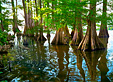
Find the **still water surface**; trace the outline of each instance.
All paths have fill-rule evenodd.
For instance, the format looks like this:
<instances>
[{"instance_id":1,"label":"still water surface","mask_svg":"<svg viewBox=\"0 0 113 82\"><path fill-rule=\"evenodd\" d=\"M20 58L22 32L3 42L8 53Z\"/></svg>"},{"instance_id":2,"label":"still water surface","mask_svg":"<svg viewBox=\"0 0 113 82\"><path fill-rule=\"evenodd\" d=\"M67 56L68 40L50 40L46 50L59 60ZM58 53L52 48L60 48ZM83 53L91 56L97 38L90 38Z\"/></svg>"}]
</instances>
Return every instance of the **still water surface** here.
<instances>
[{"instance_id":1,"label":"still water surface","mask_svg":"<svg viewBox=\"0 0 113 82\"><path fill-rule=\"evenodd\" d=\"M32 38L28 38L27 40L29 44L28 46L24 46L23 44L23 40L27 39L26 38L21 36L15 38L15 46L10 49L8 54L0 54L0 81L17 82L74 82L78 81L79 82L88 81L93 82L91 81L106 82L113 82L113 31L109 31L110 36L108 40L108 42L106 39L102 40L106 46L107 43L107 48L108 49L104 50L89 52L81 52L77 50L76 50L74 46L62 45L57 46L53 45L50 44L49 41L44 42L46 43L36 42ZM50 37L52 38L55 36L53 35Z\"/></svg>"}]
</instances>

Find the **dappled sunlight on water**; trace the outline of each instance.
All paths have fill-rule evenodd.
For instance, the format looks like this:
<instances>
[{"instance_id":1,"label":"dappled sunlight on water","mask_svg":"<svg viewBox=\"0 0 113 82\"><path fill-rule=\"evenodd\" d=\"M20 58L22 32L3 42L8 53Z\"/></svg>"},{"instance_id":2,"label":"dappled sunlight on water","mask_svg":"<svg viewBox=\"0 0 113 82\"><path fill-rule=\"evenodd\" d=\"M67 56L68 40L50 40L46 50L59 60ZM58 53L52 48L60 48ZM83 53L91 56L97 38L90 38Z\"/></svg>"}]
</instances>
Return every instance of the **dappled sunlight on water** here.
<instances>
[{"instance_id":1,"label":"dappled sunlight on water","mask_svg":"<svg viewBox=\"0 0 113 82\"><path fill-rule=\"evenodd\" d=\"M82 52L78 50L73 46L63 45L55 46L57 45L52 45L48 42L50 41L42 42L37 42L31 38L21 37L23 36L17 37L15 39L15 44L9 52L8 54L0 54L0 81L12 81L19 82L17 81L23 82L21 81L32 82L67 82L86 81L99 81L106 82L113 81L113 42L112 37L113 39L113 35L112 31L109 31L110 36L108 40L108 48L107 50L103 50L90 52ZM23 45L24 40L26 40L28 44L29 45ZM51 37L52 38L54 37L54 33Z\"/></svg>"}]
</instances>

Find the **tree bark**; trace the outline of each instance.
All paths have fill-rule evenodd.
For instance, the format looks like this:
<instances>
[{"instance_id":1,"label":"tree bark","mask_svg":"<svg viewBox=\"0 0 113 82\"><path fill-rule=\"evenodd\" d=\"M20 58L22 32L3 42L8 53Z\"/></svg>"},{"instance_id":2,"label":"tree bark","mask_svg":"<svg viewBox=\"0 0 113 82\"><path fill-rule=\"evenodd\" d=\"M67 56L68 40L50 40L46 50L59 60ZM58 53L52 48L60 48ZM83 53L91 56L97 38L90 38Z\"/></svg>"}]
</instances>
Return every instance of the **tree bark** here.
<instances>
[{"instance_id":1,"label":"tree bark","mask_svg":"<svg viewBox=\"0 0 113 82\"><path fill-rule=\"evenodd\" d=\"M37 39L37 40L42 41L46 41L46 39L43 34L43 30L42 21L42 13L40 13L41 18L40 23L40 34L38 38ZM42 7L41 2L42 4L41 0L40 0L39 4L40 2L40 11Z\"/></svg>"},{"instance_id":2,"label":"tree bark","mask_svg":"<svg viewBox=\"0 0 113 82\"><path fill-rule=\"evenodd\" d=\"M67 44L65 40L64 39L63 28L59 28L56 32L54 39L53 39L51 44L58 45L62 45Z\"/></svg>"},{"instance_id":3,"label":"tree bark","mask_svg":"<svg viewBox=\"0 0 113 82\"><path fill-rule=\"evenodd\" d=\"M103 0L103 9L102 18L100 30L99 35L100 38L108 38L109 36L107 28L107 18L106 14L107 8L107 0Z\"/></svg>"},{"instance_id":4,"label":"tree bark","mask_svg":"<svg viewBox=\"0 0 113 82\"><path fill-rule=\"evenodd\" d=\"M48 31L47 29L47 38L50 38L50 31L47 27ZM48 18L49 14L48 12L47 15L47 24L48 22L49 16ZM47 1L47 6L49 9L49 1ZM48 23L47 26L48 28Z\"/></svg>"},{"instance_id":5,"label":"tree bark","mask_svg":"<svg viewBox=\"0 0 113 82\"><path fill-rule=\"evenodd\" d=\"M37 0L35 0L36 10L36 17L38 17L38 7L37 2L38 4ZM38 25L38 20L36 20L36 25Z\"/></svg>"},{"instance_id":6,"label":"tree bark","mask_svg":"<svg viewBox=\"0 0 113 82\"><path fill-rule=\"evenodd\" d=\"M28 25L28 19L26 7L25 1L27 0L22 0L24 11L25 18L25 22L24 33L24 35L26 31L29 26Z\"/></svg>"},{"instance_id":7,"label":"tree bark","mask_svg":"<svg viewBox=\"0 0 113 82\"><path fill-rule=\"evenodd\" d=\"M85 51L86 50L90 51L94 50L103 49L105 48L103 44L97 36L96 29L96 24L95 20L96 16L96 1L94 0L90 0L90 8L89 19L87 19L88 27L87 26L87 31L85 36L82 40L78 47L78 49Z\"/></svg>"},{"instance_id":8,"label":"tree bark","mask_svg":"<svg viewBox=\"0 0 113 82\"><path fill-rule=\"evenodd\" d=\"M83 37L83 32L82 27L81 16L77 11L76 13L77 17L76 18L76 23L73 37L71 43L71 45L77 45L78 46L81 41ZM79 3L82 1L78 0L76 1Z\"/></svg>"},{"instance_id":9,"label":"tree bark","mask_svg":"<svg viewBox=\"0 0 113 82\"><path fill-rule=\"evenodd\" d=\"M14 0L11 0L12 5L13 17L13 29L14 33L18 31L16 30L20 30L18 29L17 20L17 8L15 13L14 2ZM16 7L17 5L17 0L16 1Z\"/></svg>"}]
</instances>

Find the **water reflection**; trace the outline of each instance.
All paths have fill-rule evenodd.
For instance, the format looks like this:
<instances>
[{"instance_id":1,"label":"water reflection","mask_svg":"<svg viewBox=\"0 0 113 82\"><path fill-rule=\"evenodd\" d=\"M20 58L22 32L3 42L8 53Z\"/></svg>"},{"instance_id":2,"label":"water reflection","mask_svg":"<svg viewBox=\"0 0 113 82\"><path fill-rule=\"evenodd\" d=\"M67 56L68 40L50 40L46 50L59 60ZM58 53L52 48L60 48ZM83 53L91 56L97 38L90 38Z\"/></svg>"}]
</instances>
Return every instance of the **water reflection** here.
<instances>
[{"instance_id":1,"label":"water reflection","mask_svg":"<svg viewBox=\"0 0 113 82\"><path fill-rule=\"evenodd\" d=\"M80 73L82 77L84 82L85 82L85 75L84 71L82 67L82 63L83 59L81 52L79 50L75 50L77 49L72 46L74 54L76 55L77 63L77 67L80 71Z\"/></svg>"},{"instance_id":2,"label":"water reflection","mask_svg":"<svg viewBox=\"0 0 113 82\"><path fill-rule=\"evenodd\" d=\"M59 71L57 76L60 82L68 81L66 82L68 82L69 76L69 71L68 67L69 61L69 56L68 52L69 50L69 46L65 45L64 46L60 45L61 46L53 46L55 51L57 52L58 62L59 67ZM64 63L64 58L65 60L67 64ZM68 71L68 75L67 73Z\"/></svg>"},{"instance_id":3,"label":"water reflection","mask_svg":"<svg viewBox=\"0 0 113 82\"><path fill-rule=\"evenodd\" d=\"M78 50L72 46L72 47L65 45L55 46L57 45L50 45L50 43L48 40L49 45L48 46L44 46L44 42L37 42L32 38L27 38L28 45L27 46L23 45L23 44L25 37L19 36L21 37L16 37L16 42L14 47L10 50L8 54L0 54L0 81L6 81L4 80L11 81L18 81L22 82L25 81L30 82L28 81L35 82L65 82L84 81L95 81L108 82L113 80L106 74L110 71L109 70L107 64L108 60L106 59L107 51L108 50L104 50L89 52L82 52ZM107 40L103 39L105 45L107 44Z\"/></svg>"},{"instance_id":4,"label":"water reflection","mask_svg":"<svg viewBox=\"0 0 113 82\"><path fill-rule=\"evenodd\" d=\"M100 59L98 67L101 72L101 81L104 82L110 82L110 81L107 77L106 75L109 70L107 66L107 61L106 57L107 51L103 51L105 52L101 55L101 59Z\"/></svg>"}]
</instances>

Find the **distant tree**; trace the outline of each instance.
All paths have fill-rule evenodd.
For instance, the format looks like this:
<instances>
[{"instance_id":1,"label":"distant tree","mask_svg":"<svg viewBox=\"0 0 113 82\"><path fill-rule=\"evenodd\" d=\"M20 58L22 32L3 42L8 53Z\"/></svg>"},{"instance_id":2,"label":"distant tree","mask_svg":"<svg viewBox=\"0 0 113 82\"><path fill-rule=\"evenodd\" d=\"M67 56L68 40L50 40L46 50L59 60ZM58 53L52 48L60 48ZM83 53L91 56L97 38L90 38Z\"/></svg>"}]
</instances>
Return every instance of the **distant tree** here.
<instances>
[{"instance_id":1,"label":"distant tree","mask_svg":"<svg viewBox=\"0 0 113 82\"><path fill-rule=\"evenodd\" d=\"M17 0L16 1L16 6L15 8L14 4L14 0L11 0L12 5L13 17L13 29L14 33L19 31L17 21L17 8L16 7L17 7ZM14 10L16 9L16 11Z\"/></svg>"},{"instance_id":2,"label":"distant tree","mask_svg":"<svg viewBox=\"0 0 113 82\"><path fill-rule=\"evenodd\" d=\"M45 41L46 39L43 34L43 27L42 23L43 21L41 9L42 9L42 0L39 0L40 8L40 19L41 17L40 22L40 26L39 24L40 28L40 34L37 39L39 41Z\"/></svg>"},{"instance_id":3,"label":"distant tree","mask_svg":"<svg viewBox=\"0 0 113 82\"><path fill-rule=\"evenodd\" d=\"M100 30L99 35L100 38L108 38L109 36L107 28L107 11L106 13L107 9L107 0L103 0L103 10L102 17Z\"/></svg>"}]
</instances>

